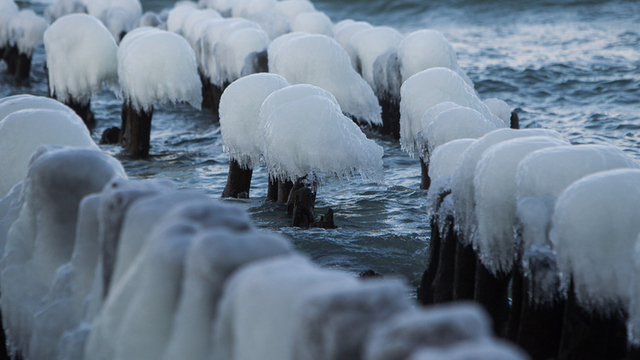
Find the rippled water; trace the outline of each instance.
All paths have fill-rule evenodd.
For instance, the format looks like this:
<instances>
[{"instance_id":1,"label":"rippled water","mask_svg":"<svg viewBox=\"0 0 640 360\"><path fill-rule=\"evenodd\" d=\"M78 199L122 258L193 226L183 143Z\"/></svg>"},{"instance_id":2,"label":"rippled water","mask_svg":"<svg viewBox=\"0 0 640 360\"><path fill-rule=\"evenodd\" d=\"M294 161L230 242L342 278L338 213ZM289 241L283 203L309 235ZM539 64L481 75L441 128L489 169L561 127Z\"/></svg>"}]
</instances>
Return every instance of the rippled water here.
<instances>
[{"instance_id":1,"label":"rippled water","mask_svg":"<svg viewBox=\"0 0 640 360\"><path fill-rule=\"evenodd\" d=\"M473 80L482 99L497 97L504 100L519 112L522 126L555 129L575 143L602 143L615 144L639 160L640 98L640 7L636 1L530 1L526 3L505 1L341 0L314 1L317 8L327 13L334 22L348 18L394 27L405 33L422 28L433 28L442 31L457 51L459 62ZM358 179L328 179L318 192L317 215L330 207L334 209L338 230L302 230L291 228L283 205L265 202L267 178L262 168L254 171L250 200L225 200L242 206L251 214L256 226L288 235L298 249L308 254L322 266L340 268L355 272L372 269L389 276L397 276L415 285L424 270L430 232L425 205L426 192L419 190L420 164L401 151L398 143L375 134L367 134L385 148L385 184L381 186ZM181 187L198 188L216 197L220 197L226 181L228 158L222 152L219 128L211 112L195 111L185 106L163 106L154 111L150 159L132 161L116 146L104 146L103 150L121 159L131 178L171 178ZM4 75L4 65L0 65L0 97L18 93L47 94L43 70L44 55L41 47L35 54L31 80L23 85ZM94 136L96 140L106 127L118 126L121 102L110 93L106 92L94 99L92 104L98 123ZM144 9L158 11L173 5L171 1L143 0ZM21 3L40 11L44 5Z\"/></svg>"}]
</instances>

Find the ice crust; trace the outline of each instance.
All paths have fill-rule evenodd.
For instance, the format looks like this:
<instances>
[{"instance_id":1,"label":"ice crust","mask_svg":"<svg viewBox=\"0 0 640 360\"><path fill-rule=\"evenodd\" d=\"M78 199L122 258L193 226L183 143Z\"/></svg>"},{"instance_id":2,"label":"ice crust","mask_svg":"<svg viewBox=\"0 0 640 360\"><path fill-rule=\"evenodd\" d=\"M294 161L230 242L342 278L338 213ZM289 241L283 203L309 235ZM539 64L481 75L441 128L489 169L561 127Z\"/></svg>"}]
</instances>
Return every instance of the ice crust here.
<instances>
[{"instance_id":1,"label":"ice crust","mask_svg":"<svg viewBox=\"0 0 640 360\"><path fill-rule=\"evenodd\" d=\"M291 84L311 84L322 88L332 93L340 104L342 111L354 117L360 122L365 124L378 125L382 123L380 105L370 86L351 67L349 57L343 49L331 38L321 35L296 36L280 46L279 51L273 55L274 62L270 66L270 71L281 75Z\"/></svg>"},{"instance_id":2,"label":"ice crust","mask_svg":"<svg viewBox=\"0 0 640 360\"><path fill-rule=\"evenodd\" d=\"M60 18L45 31L44 38L50 88L53 95L62 102L73 100L82 104L88 104L92 95L101 92L103 85L115 85L117 81L117 46L113 38L105 26L97 18L84 14L71 14Z\"/></svg>"},{"instance_id":3,"label":"ice crust","mask_svg":"<svg viewBox=\"0 0 640 360\"><path fill-rule=\"evenodd\" d=\"M466 139L459 139L453 140L435 148L429 159L429 168L428 175L433 180L441 176L452 176L456 169L458 162L465 150L476 141L473 139L464 138Z\"/></svg>"},{"instance_id":4,"label":"ice crust","mask_svg":"<svg viewBox=\"0 0 640 360\"><path fill-rule=\"evenodd\" d=\"M438 305L427 310L419 309L413 309L398 313L372 331L365 344L363 355L363 360L383 360L404 359L418 349L427 347L436 348L448 348L464 342L490 338L492 336L491 323L489 316L483 308L471 302L460 302L453 304Z\"/></svg>"},{"instance_id":5,"label":"ice crust","mask_svg":"<svg viewBox=\"0 0 640 360\"><path fill-rule=\"evenodd\" d=\"M495 98L491 98L483 101L489 108L492 114L493 114L504 122L508 126L510 126L511 113L511 109L507 103L502 100Z\"/></svg>"},{"instance_id":6,"label":"ice crust","mask_svg":"<svg viewBox=\"0 0 640 360\"><path fill-rule=\"evenodd\" d=\"M437 147L453 140L460 139L476 139L481 137L497 128L496 124L491 122L478 112L472 109L464 107L458 107L440 112L425 130L423 127L423 133L426 140L428 153L430 153ZM505 126L500 123L498 125Z\"/></svg>"},{"instance_id":7,"label":"ice crust","mask_svg":"<svg viewBox=\"0 0 640 360\"><path fill-rule=\"evenodd\" d=\"M422 71L405 80L401 87L400 116L400 141L402 148L411 155L419 149L417 144L418 134L413 129L421 129L423 116L428 109L443 102L452 102L460 106L467 107L477 111L487 119L495 118L488 108L477 96L474 90L455 72L447 68L440 67Z\"/></svg>"},{"instance_id":8,"label":"ice crust","mask_svg":"<svg viewBox=\"0 0 640 360\"><path fill-rule=\"evenodd\" d=\"M370 29L366 29L358 32L349 38L348 47L351 49L349 53L355 55L356 68L371 87L375 90L374 75L374 63L378 57L390 48L397 47L401 41L403 37L401 33L394 29L389 27L375 27Z\"/></svg>"},{"instance_id":9,"label":"ice crust","mask_svg":"<svg viewBox=\"0 0 640 360\"><path fill-rule=\"evenodd\" d=\"M363 21L354 21L352 20L348 22L342 22L334 25L333 32L333 37L338 44L346 51L349 56L352 67L357 71L356 57L356 53L354 48L349 45L351 37L360 32L374 27L370 24Z\"/></svg>"},{"instance_id":10,"label":"ice crust","mask_svg":"<svg viewBox=\"0 0 640 360\"><path fill-rule=\"evenodd\" d=\"M620 307L628 308L632 277L634 272L632 256L640 229L640 223L636 220L640 214L640 169L619 169L595 173L580 179L564 190L558 198L552 219L550 238L556 250L564 288L568 289L569 281L573 281L577 301L584 309L601 314L611 314L617 312Z\"/></svg>"},{"instance_id":11,"label":"ice crust","mask_svg":"<svg viewBox=\"0 0 640 360\"><path fill-rule=\"evenodd\" d=\"M522 137L541 136L545 136L556 137L558 140L562 138L560 134L554 131L542 129L527 129L517 130L504 128L496 130L491 132L479 139L467 148L463 153L458 163L454 174L451 180L451 186L454 205L454 211L456 218L455 228L461 242L466 245L471 244L475 235L477 224L475 205L475 198L474 177L476 170L477 163L485 151L490 147L500 142Z\"/></svg>"},{"instance_id":12,"label":"ice crust","mask_svg":"<svg viewBox=\"0 0 640 360\"><path fill-rule=\"evenodd\" d=\"M220 129L224 145L223 150L229 154L231 159L236 160L242 167L251 168L259 166L261 153L259 145L260 139L258 129L258 122L262 103L272 93L289 85L287 81L279 75L263 73L250 75L239 79L232 83L223 93L220 100L219 112L220 116Z\"/></svg>"},{"instance_id":13,"label":"ice crust","mask_svg":"<svg viewBox=\"0 0 640 360\"><path fill-rule=\"evenodd\" d=\"M310 12L304 12L297 15L291 24L291 32L306 32L312 34L317 34L321 35L332 36L333 32L333 24L328 16L322 12L314 11Z\"/></svg>"},{"instance_id":14,"label":"ice crust","mask_svg":"<svg viewBox=\"0 0 640 360\"><path fill-rule=\"evenodd\" d=\"M474 239L474 248L478 251L480 260L492 274L507 273L511 270L514 258L514 249L513 226L515 220L516 200L515 202L516 183L515 179L518 165L524 157L534 151L549 147L564 146L570 146L567 141L549 137L526 137L501 142L491 147L484 152L477 163L473 182L475 191L476 217L478 222L477 235Z\"/></svg>"},{"instance_id":15,"label":"ice crust","mask_svg":"<svg viewBox=\"0 0 640 360\"><path fill-rule=\"evenodd\" d=\"M400 60L400 71L404 82L414 75L424 70L432 68L443 67L448 68L454 71L469 85L473 88L473 83L465 73L458 65L457 60L457 56L451 45L445 38L442 33L436 30L424 29L410 33L404 37L398 47L398 56Z\"/></svg>"},{"instance_id":16,"label":"ice crust","mask_svg":"<svg viewBox=\"0 0 640 360\"><path fill-rule=\"evenodd\" d=\"M34 51L35 47L42 43L43 39L43 35L48 25L46 21L43 17L39 16L31 9L24 9L13 15L8 23L9 45L16 46L20 54L25 54L30 57Z\"/></svg>"},{"instance_id":17,"label":"ice crust","mask_svg":"<svg viewBox=\"0 0 640 360\"><path fill-rule=\"evenodd\" d=\"M152 28L141 28L128 34L123 40L117 52L119 85L125 99L131 102L134 108L149 112L155 103L178 102L186 102L196 109L200 109L202 101L202 85L198 72L194 53L185 39L172 33Z\"/></svg>"},{"instance_id":18,"label":"ice crust","mask_svg":"<svg viewBox=\"0 0 640 360\"><path fill-rule=\"evenodd\" d=\"M22 110L13 112L4 118L0 123L0 160L0 169L3 174L0 178L0 196L5 196L13 186L25 177L30 159L35 150L41 145L65 145L93 149L97 149L97 145L93 141L87 128L79 117L66 111L61 111L46 109L37 109L33 110Z\"/></svg>"},{"instance_id":19,"label":"ice crust","mask_svg":"<svg viewBox=\"0 0 640 360\"><path fill-rule=\"evenodd\" d=\"M22 110L42 109L55 110L67 113L74 121L78 123L82 121L72 109L56 100L46 97L27 95L15 95L7 97L0 100L0 122L4 121L4 118L14 112Z\"/></svg>"},{"instance_id":20,"label":"ice crust","mask_svg":"<svg viewBox=\"0 0 640 360\"><path fill-rule=\"evenodd\" d=\"M348 177L357 172L362 176L378 182L382 182L382 161L383 149L373 141L368 139L355 123L343 115L338 106L326 97L314 95L307 96L283 103L277 108L269 104L272 97L278 100L278 93L284 89L275 92L266 99L260 114L259 127L262 151L269 174L274 178L285 180L295 180L306 175L310 171L316 169L324 173L341 177Z\"/></svg>"},{"instance_id":21,"label":"ice crust","mask_svg":"<svg viewBox=\"0 0 640 360\"><path fill-rule=\"evenodd\" d=\"M466 342L454 347L443 349L437 349L427 348L419 351L411 355L407 360L526 360L530 357L519 348L509 342L498 340L491 340L486 340Z\"/></svg>"}]
</instances>

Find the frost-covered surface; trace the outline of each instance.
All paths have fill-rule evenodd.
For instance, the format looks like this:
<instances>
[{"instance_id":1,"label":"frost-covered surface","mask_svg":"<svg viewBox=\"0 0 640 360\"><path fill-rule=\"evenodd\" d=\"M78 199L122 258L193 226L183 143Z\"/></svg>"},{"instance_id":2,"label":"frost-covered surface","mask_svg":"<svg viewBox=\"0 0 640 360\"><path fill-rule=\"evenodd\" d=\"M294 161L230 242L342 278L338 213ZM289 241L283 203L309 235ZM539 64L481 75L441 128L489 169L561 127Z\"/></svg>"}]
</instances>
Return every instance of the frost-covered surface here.
<instances>
[{"instance_id":1,"label":"frost-covered surface","mask_svg":"<svg viewBox=\"0 0 640 360\"><path fill-rule=\"evenodd\" d=\"M0 102L0 122L2 122L4 118L10 114L21 110L40 109L57 110L68 114L75 122L82 121L72 109L56 100L46 97L28 95L24 95L15 95L3 98Z\"/></svg>"},{"instance_id":2,"label":"frost-covered surface","mask_svg":"<svg viewBox=\"0 0 640 360\"><path fill-rule=\"evenodd\" d=\"M456 222L455 226L461 242L466 245L471 244L476 231L477 224L475 208L475 198L474 177L478 161L485 151L491 146L500 142L520 137L543 136L555 137L561 139L561 135L554 131L542 129L525 129L521 130L507 129L499 129L493 131L479 139L473 144L462 154L451 182L452 193L455 209Z\"/></svg>"},{"instance_id":3,"label":"frost-covered surface","mask_svg":"<svg viewBox=\"0 0 640 360\"><path fill-rule=\"evenodd\" d=\"M202 33L204 29L209 22L209 20L222 19L222 16L216 11L212 9L199 9L201 10L189 11L187 12L181 22L180 34L188 40L195 52L197 47L195 47L197 39ZM188 6L186 7L182 6L182 8L191 8ZM176 9L181 9L179 5Z\"/></svg>"},{"instance_id":4,"label":"frost-covered surface","mask_svg":"<svg viewBox=\"0 0 640 360\"><path fill-rule=\"evenodd\" d=\"M113 158L95 149L66 148L57 146L41 146L33 156L24 182L21 196L23 203L19 216L9 231L7 244L0 265L2 272L0 276L3 286L2 310L4 315L3 323L8 330L7 335L10 347L13 351L20 349L28 358L29 344L33 329L34 315L41 301L50 291L58 267L70 260L73 250L79 205L82 198L86 195L100 191L107 181L115 176L125 176L122 166Z\"/></svg>"},{"instance_id":5,"label":"frost-covered surface","mask_svg":"<svg viewBox=\"0 0 640 360\"><path fill-rule=\"evenodd\" d=\"M351 66L349 56L333 39L322 35L309 35L292 38L281 46L279 51L273 55L274 62L270 71L281 75L291 84L311 84L322 88L332 93L338 101L343 111L352 116L362 123L377 125L381 125L381 109L371 87L355 71Z\"/></svg>"},{"instance_id":6,"label":"frost-covered surface","mask_svg":"<svg viewBox=\"0 0 640 360\"><path fill-rule=\"evenodd\" d=\"M508 104L504 101L496 98L492 98L484 100L484 104L488 106L492 114L493 114L504 122L508 126L510 126L511 113L511 109Z\"/></svg>"},{"instance_id":7,"label":"frost-covered surface","mask_svg":"<svg viewBox=\"0 0 640 360\"><path fill-rule=\"evenodd\" d=\"M339 104L333 95L329 92L318 87L306 84L300 84L288 86L279 90L275 91L265 99L260 109L260 117L264 119L268 118L272 112L284 104L311 96L316 96L324 98L328 100L339 108Z\"/></svg>"},{"instance_id":8,"label":"frost-covered surface","mask_svg":"<svg viewBox=\"0 0 640 360\"><path fill-rule=\"evenodd\" d=\"M275 74L262 73L250 75L239 79L226 88L221 97L219 109L220 119L220 129L222 137L224 151L229 154L231 159L235 160L243 167L252 168L260 164L260 154L258 124L261 106L265 99L272 93L289 85L285 79Z\"/></svg>"},{"instance_id":9,"label":"frost-covered surface","mask_svg":"<svg viewBox=\"0 0 640 360\"><path fill-rule=\"evenodd\" d=\"M377 57L373 64L373 86L376 96L381 100L388 100L393 104L398 105L400 101L400 89L402 84L402 80L399 69L398 55L396 47L391 47Z\"/></svg>"},{"instance_id":10,"label":"frost-covered surface","mask_svg":"<svg viewBox=\"0 0 640 360\"><path fill-rule=\"evenodd\" d=\"M370 29L366 29L357 33L350 37L348 44L350 48L350 54L355 55L356 67L370 86L375 89L374 78L374 63L378 57L390 48L398 46L403 37L401 33L394 29L389 27L375 27Z\"/></svg>"},{"instance_id":11,"label":"frost-covered surface","mask_svg":"<svg viewBox=\"0 0 640 360\"><path fill-rule=\"evenodd\" d=\"M17 14L19 10L17 5L12 1L3 1L0 5L0 48L3 48L9 45L10 39L10 34L8 25L12 18Z\"/></svg>"},{"instance_id":12,"label":"frost-covered surface","mask_svg":"<svg viewBox=\"0 0 640 360\"><path fill-rule=\"evenodd\" d=\"M180 1L182 2L177 2L173 9L170 10L168 15L167 22L167 30L171 32L177 33L181 34L183 27L183 23L186 17L193 12L197 11L196 4L192 2L188 1Z\"/></svg>"},{"instance_id":13,"label":"frost-covered surface","mask_svg":"<svg viewBox=\"0 0 640 360\"><path fill-rule=\"evenodd\" d=\"M543 245L541 246L535 245L524 252L523 261L523 276L528 285L528 292L529 300L537 307L551 307L553 303L561 298L561 283L560 272L558 268L556 253L549 245Z\"/></svg>"},{"instance_id":14,"label":"frost-covered surface","mask_svg":"<svg viewBox=\"0 0 640 360\"><path fill-rule=\"evenodd\" d=\"M159 27L163 25L164 24L161 18L155 13L150 11L146 11L142 16L139 21L138 27Z\"/></svg>"},{"instance_id":15,"label":"frost-covered surface","mask_svg":"<svg viewBox=\"0 0 640 360\"><path fill-rule=\"evenodd\" d=\"M113 38L107 29L97 18L84 14L72 14L60 18L45 31L44 35L50 90L60 101L66 102L72 99L82 104L89 103L91 96L100 92L104 84L111 85L117 83L117 46Z\"/></svg>"},{"instance_id":16,"label":"frost-covered surface","mask_svg":"<svg viewBox=\"0 0 640 360\"><path fill-rule=\"evenodd\" d=\"M634 268L632 283L630 291L629 317L627 325L628 333L628 338L631 346L636 347L640 347L640 237L639 235L634 247L632 255L633 259L633 270Z\"/></svg>"},{"instance_id":17,"label":"frost-covered surface","mask_svg":"<svg viewBox=\"0 0 640 360\"><path fill-rule=\"evenodd\" d=\"M50 5L45 9L44 13L47 20L52 23L59 18L66 15L74 13L88 13L87 7L84 1L78 0L59 0L54 3Z\"/></svg>"},{"instance_id":18,"label":"frost-covered surface","mask_svg":"<svg viewBox=\"0 0 640 360\"><path fill-rule=\"evenodd\" d=\"M528 355L514 345L505 341L488 339L486 340L465 342L457 346L444 349L438 349L428 348L418 351L406 360L525 360L530 359Z\"/></svg>"},{"instance_id":19,"label":"frost-covered surface","mask_svg":"<svg viewBox=\"0 0 640 360\"><path fill-rule=\"evenodd\" d=\"M262 11L253 12L246 17L247 19L256 23L268 34L270 39L272 40L291 31L291 21L284 16L275 12L275 5L274 8ZM264 0L268 2L270 0ZM262 0L255 0L260 1Z\"/></svg>"},{"instance_id":20,"label":"frost-covered surface","mask_svg":"<svg viewBox=\"0 0 640 360\"><path fill-rule=\"evenodd\" d=\"M310 35L305 32L291 32L280 36L271 41L269 45L267 50L268 58L269 69L272 73L276 72L275 69L275 63L276 55L285 44L290 40L295 38Z\"/></svg>"},{"instance_id":21,"label":"frost-covered surface","mask_svg":"<svg viewBox=\"0 0 640 360\"><path fill-rule=\"evenodd\" d=\"M261 110L259 124L262 151L269 173L272 177L284 180L294 180L305 175L311 170L316 169L324 173L344 177L359 173L364 177L379 182L383 180L382 165L383 149L372 140L368 139L355 123L343 115L338 106L333 102L325 97L313 95L282 103L282 105L271 109L269 103L272 96L277 98L278 90L265 100L263 107L272 111Z\"/></svg>"},{"instance_id":22,"label":"frost-covered surface","mask_svg":"<svg viewBox=\"0 0 640 360\"><path fill-rule=\"evenodd\" d=\"M131 102L134 108L149 111L155 103L178 102L187 102L196 109L200 109L202 101L201 82L198 72L194 53L185 39L175 34L153 28L141 28L128 34L123 40L117 52L119 84L125 99Z\"/></svg>"},{"instance_id":23,"label":"frost-covered surface","mask_svg":"<svg viewBox=\"0 0 640 360\"><path fill-rule=\"evenodd\" d=\"M532 153L523 159L518 168L516 178L516 201L529 197L559 196L561 192L573 182L592 173L619 168L640 168L640 164L617 147L606 145L577 145L575 146L540 150Z\"/></svg>"},{"instance_id":24,"label":"frost-covered surface","mask_svg":"<svg viewBox=\"0 0 640 360\"><path fill-rule=\"evenodd\" d=\"M542 197L527 197L520 200L517 203L514 228L515 241L517 256L522 257L524 252L528 251L533 247L549 247L551 244L548 237L551 225L551 217L555 206L556 196L544 196Z\"/></svg>"},{"instance_id":25,"label":"frost-covered surface","mask_svg":"<svg viewBox=\"0 0 640 360\"><path fill-rule=\"evenodd\" d=\"M400 68L403 81L420 72L427 69L439 67L443 67L448 68L456 72L469 85L473 88L473 83L457 63L456 54L450 43L446 40L441 32L429 29L425 29L416 31L405 36L398 47L398 56L400 60Z\"/></svg>"},{"instance_id":26,"label":"frost-covered surface","mask_svg":"<svg viewBox=\"0 0 640 360\"><path fill-rule=\"evenodd\" d=\"M640 224L637 220L640 215L640 169L620 169L592 174L573 183L558 198L552 220L550 238L557 252L558 264L563 276L563 284L566 289L572 278L577 301L584 308L604 314L618 311L619 305L626 309L629 304L630 288L634 271L632 256L640 229Z\"/></svg>"},{"instance_id":27,"label":"frost-covered surface","mask_svg":"<svg viewBox=\"0 0 640 360\"><path fill-rule=\"evenodd\" d=\"M311 1L305 0L289 0L285 1L277 1L275 7L277 13L293 21L299 14L307 12L311 12L315 11L315 8Z\"/></svg>"},{"instance_id":28,"label":"frost-covered surface","mask_svg":"<svg viewBox=\"0 0 640 360\"><path fill-rule=\"evenodd\" d=\"M48 25L47 21L43 17L39 16L31 9L24 9L13 15L8 24L9 44L18 48L19 53L31 56L36 46L42 43L43 39L43 35Z\"/></svg>"},{"instance_id":29,"label":"frost-covered surface","mask_svg":"<svg viewBox=\"0 0 640 360\"><path fill-rule=\"evenodd\" d=\"M20 210L22 206L22 199L20 195L22 188L22 182L20 182L11 189L11 191L0 200L0 249L3 251L0 254L0 259L4 250L9 230L14 221L18 218Z\"/></svg>"},{"instance_id":30,"label":"frost-covered surface","mask_svg":"<svg viewBox=\"0 0 640 360\"><path fill-rule=\"evenodd\" d=\"M460 302L427 308L414 309L399 313L373 330L364 347L363 360L385 360L404 359L417 349L424 347L444 348L454 346L463 342L488 338L492 337L491 321L484 308L474 303L468 302Z\"/></svg>"},{"instance_id":31,"label":"frost-covered surface","mask_svg":"<svg viewBox=\"0 0 640 360\"><path fill-rule=\"evenodd\" d=\"M312 34L317 34L329 36L332 36L333 32L333 24L328 16L322 12L315 11L311 12L304 12L297 15L291 25L291 32L306 32Z\"/></svg>"},{"instance_id":32,"label":"frost-covered surface","mask_svg":"<svg viewBox=\"0 0 640 360\"><path fill-rule=\"evenodd\" d=\"M397 313L411 308L412 304L405 294L407 289L399 283L391 281L359 282L345 287L332 283L322 284L309 290L301 299L300 306L296 309L294 325L294 359L307 359L311 360L332 359L354 359L360 357L365 340L371 330Z\"/></svg>"},{"instance_id":33,"label":"frost-covered surface","mask_svg":"<svg viewBox=\"0 0 640 360\"><path fill-rule=\"evenodd\" d=\"M474 180L476 216L478 223L477 235L474 239L474 246L478 251L480 259L489 271L495 274L502 272L507 273L511 270L514 258L513 226L515 218L515 178L518 165L525 156L534 151L545 148L557 146L570 146L567 141L549 137L526 137L502 142L491 147L484 152L477 163Z\"/></svg>"},{"instance_id":34,"label":"frost-covered surface","mask_svg":"<svg viewBox=\"0 0 640 360\"><path fill-rule=\"evenodd\" d=\"M226 229L218 229L199 233L195 238L186 258L185 278L179 305L175 318L171 337L163 358L167 360L182 358L193 359L206 359L211 352L212 340L212 325L217 317L217 306L223 292L223 287L227 279L240 267L257 260L291 253L292 249L288 242L277 236L251 231L247 231L242 233L232 232Z\"/></svg>"},{"instance_id":35,"label":"frost-covered surface","mask_svg":"<svg viewBox=\"0 0 640 360\"><path fill-rule=\"evenodd\" d=\"M139 0L91 0L86 2L88 13L93 16L103 19L106 13L113 9L122 9L122 11L129 14L137 20L141 17L142 13L142 6Z\"/></svg>"},{"instance_id":36,"label":"frost-covered surface","mask_svg":"<svg viewBox=\"0 0 640 360\"><path fill-rule=\"evenodd\" d=\"M357 286L357 279L340 272L321 270L303 257L295 255L254 262L243 268L230 278L219 306L219 315L214 326L214 338L212 359L218 360L227 359L245 360L256 359L272 360L295 359L293 350L295 343L297 330L296 317L302 312L301 303L308 294L323 285L327 285L322 289L351 289Z\"/></svg>"},{"instance_id":37,"label":"frost-covered surface","mask_svg":"<svg viewBox=\"0 0 640 360\"><path fill-rule=\"evenodd\" d=\"M476 110L488 119L495 117L488 108L477 96L474 90L455 72L447 68L440 67L422 71L405 80L401 87L400 116L400 142L403 149L412 155L416 150L417 133L413 129L421 129L423 116L428 109L443 102L452 102L458 105Z\"/></svg>"},{"instance_id":38,"label":"frost-covered surface","mask_svg":"<svg viewBox=\"0 0 640 360\"><path fill-rule=\"evenodd\" d=\"M466 138L471 139L477 139L492 131L497 129L496 125L488 120L480 113L472 109L464 107L457 107L452 109L446 110L440 113L426 129L423 128L423 135L426 139L428 152L430 153L437 147L453 140Z\"/></svg>"},{"instance_id":39,"label":"frost-covered surface","mask_svg":"<svg viewBox=\"0 0 640 360\"><path fill-rule=\"evenodd\" d=\"M4 196L15 184L22 180L27 173L29 160L36 149L41 145L65 145L93 149L97 149L97 146L91 137L88 130L82 121L77 115L55 110L45 109L36 109L34 110L22 110L11 113L0 122L0 170L3 174L0 178L0 196Z\"/></svg>"},{"instance_id":40,"label":"frost-covered surface","mask_svg":"<svg viewBox=\"0 0 640 360\"><path fill-rule=\"evenodd\" d=\"M355 49L349 46L350 41L351 37L360 32L368 29L372 29L374 27L372 25L366 22L362 21L352 21L345 21L335 24L333 30L333 37L338 44L348 53L353 68L357 70L356 60L356 56Z\"/></svg>"},{"instance_id":41,"label":"frost-covered surface","mask_svg":"<svg viewBox=\"0 0 640 360\"><path fill-rule=\"evenodd\" d=\"M462 154L475 140L473 139L456 139L437 147L431 154L429 161L429 170L428 174L431 179L436 179L440 176L447 175L452 176L456 170L456 166Z\"/></svg>"}]
</instances>

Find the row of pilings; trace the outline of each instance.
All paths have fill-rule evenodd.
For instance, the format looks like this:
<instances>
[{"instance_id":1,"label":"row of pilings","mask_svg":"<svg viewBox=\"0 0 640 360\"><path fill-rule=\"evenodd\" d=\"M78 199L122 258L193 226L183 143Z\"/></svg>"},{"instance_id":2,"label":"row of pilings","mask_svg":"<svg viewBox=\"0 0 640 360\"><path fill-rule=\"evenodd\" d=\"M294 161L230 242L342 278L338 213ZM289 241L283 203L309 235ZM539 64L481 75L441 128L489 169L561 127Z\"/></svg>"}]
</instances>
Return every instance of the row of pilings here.
<instances>
[{"instance_id":1,"label":"row of pilings","mask_svg":"<svg viewBox=\"0 0 640 360\"><path fill-rule=\"evenodd\" d=\"M622 306L605 314L581 307L576 298L573 283L564 291L560 287L560 277L554 256L546 256L544 249L525 251L516 231L516 254L513 268L508 272L491 273L483 264L473 246L455 231L455 217L451 206L446 206L452 191L444 186L439 192L433 213L430 218L431 236L427 266L417 292L419 302L424 305L443 303L460 300L473 300L481 304L491 314L496 335L516 343L531 355L533 360L562 359L598 360L640 359L637 349L628 346L626 325L627 313Z\"/></svg>"}]
</instances>

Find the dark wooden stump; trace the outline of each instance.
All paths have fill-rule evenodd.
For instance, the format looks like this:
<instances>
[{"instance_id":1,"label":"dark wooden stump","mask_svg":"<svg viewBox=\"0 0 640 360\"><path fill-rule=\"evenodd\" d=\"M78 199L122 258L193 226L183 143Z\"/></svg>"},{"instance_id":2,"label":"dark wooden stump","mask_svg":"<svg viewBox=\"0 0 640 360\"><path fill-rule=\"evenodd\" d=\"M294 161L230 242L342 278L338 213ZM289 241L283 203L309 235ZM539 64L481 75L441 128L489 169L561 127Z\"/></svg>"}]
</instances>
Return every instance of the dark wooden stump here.
<instances>
[{"instance_id":1,"label":"dark wooden stump","mask_svg":"<svg viewBox=\"0 0 640 360\"><path fill-rule=\"evenodd\" d=\"M429 169L428 165L423 158L420 159L421 169L421 180L420 189L424 190L428 190L430 186L431 182L431 180L428 173Z\"/></svg>"},{"instance_id":2,"label":"dark wooden stump","mask_svg":"<svg viewBox=\"0 0 640 360\"><path fill-rule=\"evenodd\" d=\"M494 331L497 336L504 337L510 308L508 294L511 273L503 273L493 274L478 260L476 267L476 271L475 300L485 307L492 318L494 323Z\"/></svg>"},{"instance_id":3,"label":"dark wooden stump","mask_svg":"<svg viewBox=\"0 0 640 360\"><path fill-rule=\"evenodd\" d=\"M293 182L291 181L282 181L278 180L277 202L282 203L287 203L288 201L289 195L293 186Z\"/></svg>"},{"instance_id":4,"label":"dark wooden stump","mask_svg":"<svg viewBox=\"0 0 640 360\"><path fill-rule=\"evenodd\" d=\"M516 112L512 112L511 114L510 121L510 128L513 129L518 129L520 128L519 123L519 117Z\"/></svg>"},{"instance_id":5,"label":"dark wooden stump","mask_svg":"<svg viewBox=\"0 0 640 360\"><path fill-rule=\"evenodd\" d=\"M454 274L453 300L474 300L475 284L475 280L477 257L472 245L471 244L464 246L458 240L457 245Z\"/></svg>"},{"instance_id":6,"label":"dark wooden stump","mask_svg":"<svg viewBox=\"0 0 640 360\"><path fill-rule=\"evenodd\" d=\"M433 283L434 304L448 302L453 301L454 276L455 269L456 249L458 241L453 228L453 216L448 214L444 220L443 232L440 236L441 240L438 267ZM443 221L441 217L438 221Z\"/></svg>"},{"instance_id":7,"label":"dark wooden stump","mask_svg":"<svg viewBox=\"0 0 640 360\"><path fill-rule=\"evenodd\" d=\"M273 179L269 176L268 182L268 186L266 200L276 202L278 199L278 180Z\"/></svg>"},{"instance_id":8,"label":"dark wooden stump","mask_svg":"<svg viewBox=\"0 0 640 360\"><path fill-rule=\"evenodd\" d=\"M22 81L28 79L30 72L32 59L30 55L22 54L24 53L19 53L17 59L15 72L13 74L17 80Z\"/></svg>"},{"instance_id":9,"label":"dark wooden stump","mask_svg":"<svg viewBox=\"0 0 640 360\"><path fill-rule=\"evenodd\" d=\"M252 175L252 168L242 168L236 160L230 158L227 182L223 191L222 198L249 198Z\"/></svg>"},{"instance_id":10,"label":"dark wooden stump","mask_svg":"<svg viewBox=\"0 0 640 360\"><path fill-rule=\"evenodd\" d=\"M301 187L297 188L295 187L291 190L288 202L288 206L290 214L292 217L292 226L296 227L307 228L315 221L314 216L315 194L311 188L307 187Z\"/></svg>"},{"instance_id":11,"label":"dark wooden stump","mask_svg":"<svg viewBox=\"0 0 640 360\"><path fill-rule=\"evenodd\" d=\"M91 105L90 101L85 104L81 104L73 99L70 99L63 103L72 109L73 109L76 114L81 118L87 127L91 131L95 127L96 123L94 115L91 109Z\"/></svg>"},{"instance_id":12,"label":"dark wooden stump","mask_svg":"<svg viewBox=\"0 0 640 360\"><path fill-rule=\"evenodd\" d=\"M383 123L381 128L379 128L380 133L384 135L390 135L396 140L400 140L400 108L398 99L394 99L389 97L385 97L383 98L379 98L379 103L381 107L382 111L382 121Z\"/></svg>"},{"instance_id":13,"label":"dark wooden stump","mask_svg":"<svg viewBox=\"0 0 640 360\"><path fill-rule=\"evenodd\" d=\"M129 101L124 102L122 112L122 125L121 130L122 140L122 144L128 154L132 157L138 159L148 157L150 148L150 139L151 123L153 112L153 108L148 112L141 110L135 110Z\"/></svg>"},{"instance_id":14,"label":"dark wooden stump","mask_svg":"<svg viewBox=\"0 0 640 360\"><path fill-rule=\"evenodd\" d=\"M4 51L3 58L7 65L7 73L13 76L15 76L19 56L19 52L17 46L7 46Z\"/></svg>"},{"instance_id":15,"label":"dark wooden stump","mask_svg":"<svg viewBox=\"0 0 640 360\"><path fill-rule=\"evenodd\" d=\"M432 217L430 222L431 228L431 233L429 250L427 262L427 268L424 273L417 291L417 298L420 304L429 305L434 303L434 295L432 286L437 272L438 266L441 243L440 236L437 227L437 223L434 217Z\"/></svg>"},{"instance_id":16,"label":"dark wooden stump","mask_svg":"<svg viewBox=\"0 0 640 360\"><path fill-rule=\"evenodd\" d=\"M610 314L604 314L582 308L577 301L572 281L565 306L562 337L558 356L558 360L594 360L599 359L616 360L625 358L627 349L626 312L622 309L612 309Z\"/></svg>"},{"instance_id":17,"label":"dark wooden stump","mask_svg":"<svg viewBox=\"0 0 640 360\"><path fill-rule=\"evenodd\" d=\"M512 341L516 341L517 339L520 326L520 320L523 307L523 297L527 296L523 283L523 275L520 267L516 264L512 270L511 293L511 306L508 319L506 331L506 338Z\"/></svg>"}]
</instances>

